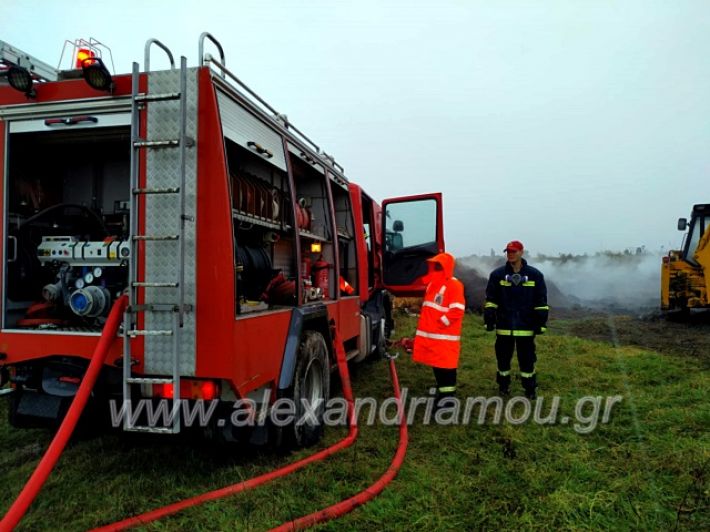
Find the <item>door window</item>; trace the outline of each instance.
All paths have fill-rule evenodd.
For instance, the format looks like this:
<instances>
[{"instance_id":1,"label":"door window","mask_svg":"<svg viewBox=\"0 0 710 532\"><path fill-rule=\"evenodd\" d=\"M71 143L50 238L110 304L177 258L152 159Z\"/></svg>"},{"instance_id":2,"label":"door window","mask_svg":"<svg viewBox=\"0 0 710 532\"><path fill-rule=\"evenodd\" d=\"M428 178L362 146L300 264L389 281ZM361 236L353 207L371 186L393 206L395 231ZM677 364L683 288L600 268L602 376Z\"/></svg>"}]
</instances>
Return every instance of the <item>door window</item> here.
<instances>
[{"instance_id":1,"label":"door window","mask_svg":"<svg viewBox=\"0 0 710 532\"><path fill-rule=\"evenodd\" d=\"M386 200L383 206L384 236L383 271L385 287L396 295L420 295L424 288L420 279L427 271L426 259L444 250L443 231L441 219L441 195L437 193L419 196L390 199Z\"/></svg>"},{"instance_id":2,"label":"door window","mask_svg":"<svg viewBox=\"0 0 710 532\"><path fill-rule=\"evenodd\" d=\"M710 216L699 216L693 220L689 234L685 255L686 260L695 264L694 255L697 249L700 239L710 224Z\"/></svg>"},{"instance_id":3,"label":"door window","mask_svg":"<svg viewBox=\"0 0 710 532\"><path fill-rule=\"evenodd\" d=\"M436 246L436 222L437 208L436 201L432 199L421 200L386 205L385 218L386 231L385 236L385 251L390 252L396 252L406 248Z\"/></svg>"}]
</instances>

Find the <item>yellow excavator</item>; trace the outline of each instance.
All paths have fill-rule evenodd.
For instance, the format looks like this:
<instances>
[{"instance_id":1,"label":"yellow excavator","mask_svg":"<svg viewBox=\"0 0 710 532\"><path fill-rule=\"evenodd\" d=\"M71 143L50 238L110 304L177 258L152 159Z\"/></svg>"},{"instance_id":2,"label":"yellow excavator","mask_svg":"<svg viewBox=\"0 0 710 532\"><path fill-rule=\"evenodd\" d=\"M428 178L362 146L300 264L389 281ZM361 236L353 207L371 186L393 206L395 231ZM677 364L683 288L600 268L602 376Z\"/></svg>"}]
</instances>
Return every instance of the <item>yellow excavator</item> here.
<instances>
[{"instance_id":1,"label":"yellow excavator","mask_svg":"<svg viewBox=\"0 0 710 532\"><path fill-rule=\"evenodd\" d=\"M682 231L687 230L680 250L672 250L663 259L661 281L661 307L664 312L678 311L689 313L691 309L710 308L710 204L698 204L693 206L690 221L685 218L678 219L678 229Z\"/></svg>"}]
</instances>

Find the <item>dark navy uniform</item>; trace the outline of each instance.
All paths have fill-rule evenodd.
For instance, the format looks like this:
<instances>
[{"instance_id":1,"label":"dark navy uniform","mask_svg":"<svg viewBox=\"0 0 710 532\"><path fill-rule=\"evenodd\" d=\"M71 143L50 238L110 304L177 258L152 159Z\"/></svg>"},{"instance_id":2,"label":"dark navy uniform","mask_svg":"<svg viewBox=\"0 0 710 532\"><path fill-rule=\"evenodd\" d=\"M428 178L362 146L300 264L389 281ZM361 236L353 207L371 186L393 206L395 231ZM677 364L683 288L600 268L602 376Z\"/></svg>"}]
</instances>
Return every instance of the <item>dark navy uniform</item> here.
<instances>
[{"instance_id":1,"label":"dark navy uniform","mask_svg":"<svg viewBox=\"0 0 710 532\"><path fill-rule=\"evenodd\" d=\"M536 381L535 365L536 359L534 336L545 332L548 318L547 292L543 274L538 270L530 266L522 258L522 266L519 272L514 272L510 263L493 271L490 276L486 291L486 301L484 309L484 319L488 330L496 329L497 337L495 347L498 367L497 380L501 393L507 393L510 385L511 363L513 352L516 347L522 383L527 397L535 397Z\"/></svg>"}]
</instances>

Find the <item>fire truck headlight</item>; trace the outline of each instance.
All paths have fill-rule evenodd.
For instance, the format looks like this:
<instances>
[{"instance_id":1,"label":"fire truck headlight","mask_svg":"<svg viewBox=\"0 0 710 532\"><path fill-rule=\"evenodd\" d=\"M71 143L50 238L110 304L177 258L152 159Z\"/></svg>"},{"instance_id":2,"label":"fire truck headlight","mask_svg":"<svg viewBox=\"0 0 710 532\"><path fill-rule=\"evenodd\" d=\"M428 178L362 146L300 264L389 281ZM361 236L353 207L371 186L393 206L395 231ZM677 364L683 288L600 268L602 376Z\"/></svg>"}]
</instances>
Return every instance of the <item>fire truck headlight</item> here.
<instances>
[{"instance_id":1,"label":"fire truck headlight","mask_svg":"<svg viewBox=\"0 0 710 532\"><path fill-rule=\"evenodd\" d=\"M34 97L33 81L30 72L26 69L21 67L13 66L8 70L7 75L10 86L14 89L24 93L29 97Z\"/></svg>"},{"instance_id":2,"label":"fire truck headlight","mask_svg":"<svg viewBox=\"0 0 710 532\"><path fill-rule=\"evenodd\" d=\"M83 78L93 89L104 91L112 91L114 86L111 75L100 58L87 58L82 61Z\"/></svg>"}]
</instances>

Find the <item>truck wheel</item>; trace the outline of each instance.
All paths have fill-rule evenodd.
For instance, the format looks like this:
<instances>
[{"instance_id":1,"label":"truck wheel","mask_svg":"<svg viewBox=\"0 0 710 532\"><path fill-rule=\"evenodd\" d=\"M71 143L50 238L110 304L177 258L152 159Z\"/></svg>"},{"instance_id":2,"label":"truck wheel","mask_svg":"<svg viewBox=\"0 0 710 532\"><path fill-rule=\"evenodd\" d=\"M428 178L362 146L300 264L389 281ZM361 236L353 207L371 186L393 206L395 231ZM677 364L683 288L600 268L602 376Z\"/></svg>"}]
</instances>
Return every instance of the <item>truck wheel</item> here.
<instances>
[{"instance_id":1,"label":"truck wheel","mask_svg":"<svg viewBox=\"0 0 710 532\"><path fill-rule=\"evenodd\" d=\"M295 370L291 397L295 404L295 421L284 428L285 444L290 447L305 447L318 443L324 432L323 418L325 410L325 405L329 398L330 382L329 354L325 340L322 334L316 331L304 331L302 336Z\"/></svg>"}]
</instances>

